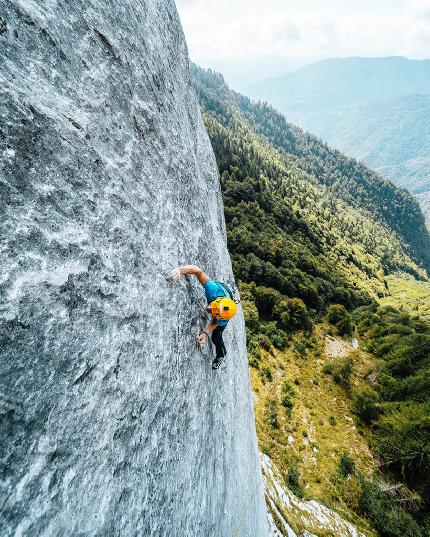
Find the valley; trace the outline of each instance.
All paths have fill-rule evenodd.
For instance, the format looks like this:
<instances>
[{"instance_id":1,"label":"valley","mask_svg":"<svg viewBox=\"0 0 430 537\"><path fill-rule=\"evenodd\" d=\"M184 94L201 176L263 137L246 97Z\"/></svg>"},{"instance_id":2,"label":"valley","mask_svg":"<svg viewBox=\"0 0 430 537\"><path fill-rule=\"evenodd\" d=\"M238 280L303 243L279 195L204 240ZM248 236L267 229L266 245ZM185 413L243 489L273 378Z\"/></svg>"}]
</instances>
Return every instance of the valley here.
<instances>
[{"instance_id":1,"label":"valley","mask_svg":"<svg viewBox=\"0 0 430 537\"><path fill-rule=\"evenodd\" d=\"M268 495L274 486L270 466L275 464L277 476L295 500L287 502L288 510L268 499L269 511L280 535L338 536L337 524L352 524L351 535L382 535L415 537L424 536L429 510L429 481L413 479L417 468L423 476L430 461L426 452L430 431L425 416L430 394L427 383L430 328L427 322L430 238L417 203L411 195L385 180L364 165L333 150L313 136L287 123L284 117L268 105L253 102L228 88L219 74L193 67L193 75L205 122L219 166L226 219L228 244L240 290L247 331L248 352L259 443L263 456ZM324 524L307 515L308 501L314 501L338 514ZM416 359L409 369L394 364L405 362L414 348ZM392 487L412 509L404 510L390 491ZM412 426L423 432L416 438L411 432Z\"/></svg>"},{"instance_id":2,"label":"valley","mask_svg":"<svg viewBox=\"0 0 430 537\"><path fill-rule=\"evenodd\" d=\"M259 82L246 88L245 93L251 97L268 101L285 114L289 121L316 135L333 147L364 162L390 180L407 189L416 196L428 221L430 217L428 198L430 194L430 140L429 136L430 106L430 60L411 60L400 57L382 58L348 58L324 60L311 64L284 76Z\"/></svg>"}]
</instances>

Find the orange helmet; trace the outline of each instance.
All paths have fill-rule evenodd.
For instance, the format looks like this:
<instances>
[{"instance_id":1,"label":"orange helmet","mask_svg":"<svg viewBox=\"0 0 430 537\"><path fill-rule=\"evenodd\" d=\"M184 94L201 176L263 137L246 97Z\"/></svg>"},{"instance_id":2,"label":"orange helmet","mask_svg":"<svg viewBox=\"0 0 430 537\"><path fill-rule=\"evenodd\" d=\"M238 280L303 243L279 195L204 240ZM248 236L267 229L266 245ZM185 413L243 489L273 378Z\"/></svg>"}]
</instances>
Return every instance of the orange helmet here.
<instances>
[{"instance_id":1,"label":"orange helmet","mask_svg":"<svg viewBox=\"0 0 430 537\"><path fill-rule=\"evenodd\" d=\"M224 297L219 297L210 303L211 312L214 317L219 320L228 320L232 318L236 314L237 310L237 305L232 299Z\"/></svg>"}]
</instances>

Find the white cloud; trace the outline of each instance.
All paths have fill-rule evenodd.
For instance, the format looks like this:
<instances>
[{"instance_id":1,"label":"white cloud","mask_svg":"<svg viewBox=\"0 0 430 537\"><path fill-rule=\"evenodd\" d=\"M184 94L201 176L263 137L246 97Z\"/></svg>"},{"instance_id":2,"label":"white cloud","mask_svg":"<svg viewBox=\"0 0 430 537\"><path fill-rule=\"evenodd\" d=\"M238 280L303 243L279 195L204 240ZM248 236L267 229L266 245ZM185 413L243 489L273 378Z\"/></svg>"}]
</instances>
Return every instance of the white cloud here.
<instances>
[{"instance_id":1,"label":"white cloud","mask_svg":"<svg viewBox=\"0 0 430 537\"><path fill-rule=\"evenodd\" d=\"M414 13L422 17L429 18L430 16L430 0L408 0L407 4L409 9Z\"/></svg>"},{"instance_id":2,"label":"white cloud","mask_svg":"<svg viewBox=\"0 0 430 537\"><path fill-rule=\"evenodd\" d=\"M290 56L406 55L412 57L426 57L429 53L427 37L429 29L430 0L397 0L373 2L369 1L335 0L309 0L305 2L296 0L178 0L177 4L192 57L227 57L254 54L270 54Z\"/></svg>"}]
</instances>

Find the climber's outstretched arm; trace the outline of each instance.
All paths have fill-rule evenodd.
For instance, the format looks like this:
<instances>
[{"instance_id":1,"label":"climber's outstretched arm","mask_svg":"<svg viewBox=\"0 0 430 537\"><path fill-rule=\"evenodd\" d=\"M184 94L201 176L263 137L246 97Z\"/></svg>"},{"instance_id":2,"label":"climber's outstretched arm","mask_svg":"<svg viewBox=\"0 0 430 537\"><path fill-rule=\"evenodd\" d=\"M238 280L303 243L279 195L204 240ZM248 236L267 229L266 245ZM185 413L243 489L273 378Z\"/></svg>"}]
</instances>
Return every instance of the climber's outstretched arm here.
<instances>
[{"instance_id":1,"label":"climber's outstretched arm","mask_svg":"<svg viewBox=\"0 0 430 537\"><path fill-rule=\"evenodd\" d=\"M181 274L192 274L196 276L201 284L204 285L209 279L209 278L203 270L199 267L195 265L187 265L185 266L179 267L179 270Z\"/></svg>"},{"instance_id":2,"label":"climber's outstretched arm","mask_svg":"<svg viewBox=\"0 0 430 537\"><path fill-rule=\"evenodd\" d=\"M181 274L190 274L195 275L198 279L201 285L203 285L209 281L209 278L205 272L199 267L195 265L185 265L174 269L168 278L168 280L174 282L179 280Z\"/></svg>"}]
</instances>

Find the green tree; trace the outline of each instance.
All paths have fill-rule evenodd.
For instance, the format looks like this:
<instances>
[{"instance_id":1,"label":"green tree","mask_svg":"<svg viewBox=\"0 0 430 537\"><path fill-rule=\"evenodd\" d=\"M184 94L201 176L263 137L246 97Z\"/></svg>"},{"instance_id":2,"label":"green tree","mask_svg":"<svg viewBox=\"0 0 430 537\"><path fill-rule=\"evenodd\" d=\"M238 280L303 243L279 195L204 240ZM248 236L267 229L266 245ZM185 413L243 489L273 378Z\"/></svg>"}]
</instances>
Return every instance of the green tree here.
<instances>
[{"instance_id":1,"label":"green tree","mask_svg":"<svg viewBox=\"0 0 430 537\"><path fill-rule=\"evenodd\" d=\"M359 387L355 389L353 393L354 409L355 413L365 422L369 422L377 418L380 412L377 404L379 400L379 396L377 392L371 388L366 386L367 387Z\"/></svg>"},{"instance_id":2,"label":"green tree","mask_svg":"<svg viewBox=\"0 0 430 537\"><path fill-rule=\"evenodd\" d=\"M285 380L282 385L281 394L281 402L283 406L286 410L288 416L291 416L291 413L294 405L293 402L294 390L290 383L286 380Z\"/></svg>"},{"instance_id":3,"label":"green tree","mask_svg":"<svg viewBox=\"0 0 430 537\"><path fill-rule=\"evenodd\" d=\"M347 389L349 389L350 385L350 380L353 370L353 363L351 357L347 357L343 358L338 358L324 366L323 371L327 374L332 375L335 382Z\"/></svg>"},{"instance_id":4,"label":"green tree","mask_svg":"<svg viewBox=\"0 0 430 537\"><path fill-rule=\"evenodd\" d=\"M339 461L338 470L341 477L346 478L351 475L355 474L355 462L352 458L347 452L343 452L340 456Z\"/></svg>"},{"instance_id":5,"label":"green tree","mask_svg":"<svg viewBox=\"0 0 430 537\"><path fill-rule=\"evenodd\" d=\"M292 467L288 469L287 476L285 480L287 485L294 494L300 498L304 498L304 494L302 486L300 482L300 474L297 468Z\"/></svg>"},{"instance_id":6,"label":"green tree","mask_svg":"<svg viewBox=\"0 0 430 537\"><path fill-rule=\"evenodd\" d=\"M352 318L351 316L343 305L339 304L330 305L327 312L327 319L329 323L335 326L337 330L340 335L351 335L353 328Z\"/></svg>"},{"instance_id":7,"label":"green tree","mask_svg":"<svg viewBox=\"0 0 430 537\"><path fill-rule=\"evenodd\" d=\"M381 490L376 482L365 482L363 486L363 491L360 498L360 508L363 514L367 516L382 537L424 537L420 528L410 515L398 505L390 494Z\"/></svg>"}]
</instances>

